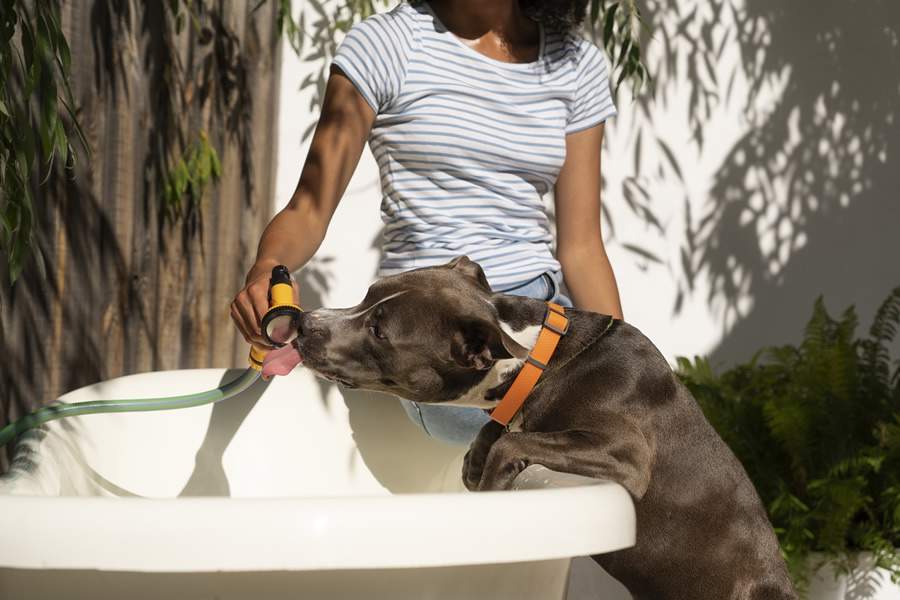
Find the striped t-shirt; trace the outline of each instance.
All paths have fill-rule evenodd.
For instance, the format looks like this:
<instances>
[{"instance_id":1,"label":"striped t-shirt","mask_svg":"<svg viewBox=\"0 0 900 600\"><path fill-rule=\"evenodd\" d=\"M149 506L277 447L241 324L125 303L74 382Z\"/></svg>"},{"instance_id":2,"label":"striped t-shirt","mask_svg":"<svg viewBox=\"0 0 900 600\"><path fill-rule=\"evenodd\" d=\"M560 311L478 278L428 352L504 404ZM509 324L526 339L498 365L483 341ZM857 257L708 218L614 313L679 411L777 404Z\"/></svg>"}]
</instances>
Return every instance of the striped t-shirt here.
<instances>
[{"instance_id":1,"label":"striped t-shirt","mask_svg":"<svg viewBox=\"0 0 900 600\"><path fill-rule=\"evenodd\" d=\"M401 3L387 12L375 14L353 25L337 48L334 61L377 113L368 141L379 168L382 191L383 253L377 276L384 276L419 267L441 264L462 253L481 264L492 288L502 292L522 284L546 271L561 268L552 251L552 235L542 196L552 190L565 157L565 134L591 127L616 114L609 86L605 56L595 44L570 32L556 32L541 26L539 59L529 63L509 63L493 59L467 46L443 25L427 3Z\"/></svg>"}]
</instances>

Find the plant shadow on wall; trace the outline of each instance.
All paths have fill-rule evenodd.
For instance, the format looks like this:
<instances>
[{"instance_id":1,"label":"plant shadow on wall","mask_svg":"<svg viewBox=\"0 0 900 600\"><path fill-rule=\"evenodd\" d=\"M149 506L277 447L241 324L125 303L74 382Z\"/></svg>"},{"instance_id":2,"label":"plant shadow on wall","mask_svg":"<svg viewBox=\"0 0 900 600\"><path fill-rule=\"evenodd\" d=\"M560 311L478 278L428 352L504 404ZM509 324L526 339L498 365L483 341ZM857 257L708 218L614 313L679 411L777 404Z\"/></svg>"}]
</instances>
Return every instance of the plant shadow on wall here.
<instances>
[{"instance_id":1,"label":"plant shadow on wall","mask_svg":"<svg viewBox=\"0 0 900 600\"><path fill-rule=\"evenodd\" d=\"M679 286L673 311L679 314L688 298L704 293L725 326L724 338L713 354L714 363L745 359L755 348L799 337L808 306L819 293L833 306L857 305L862 318L870 318L884 294L900 281L895 257L900 255L900 237L896 232L900 217L900 172L893 166L900 154L900 81L900 3L890 0L844 3L766 0L696 2L648 0L646 4L660 58L648 67L656 79L655 95L639 98L633 110L642 114L636 132L634 176L624 180L622 193L630 209L660 233L675 234L682 240L667 262ZM654 133L654 113L675 101L676 85L686 80L691 89L685 117L697 155L721 152L712 123L722 110L743 115L743 132L722 156L709 190L689 190L688 162L679 163L679 157L691 155L658 137L660 163L644 162L640 149ZM648 188L665 180L685 188L683 236L652 213L661 207ZM737 68L732 51L737 43L741 58ZM735 91L745 84L746 97Z\"/></svg>"},{"instance_id":2,"label":"plant shadow on wall","mask_svg":"<svg viewBox=\"0 0 900 600\"><path fill-rule=\"evenodd\" d=\"M297 273L296 279L301 293L301 304L304 311L309 311L324 307L324 300L327 296L332 282L335 276L334 272L333 257L320 257L315 257ZM336 385L324 379L316 377L315 380L319 390L321 404L327 408L327 398L330 391Z\"/></svg>"},{"instance_id":3,"label":"plant shadow on wall","mask_svg":"<svg viewBox=\"0 0 900 600\"><path fill-rule=\"evenodd\" d=\"M646 70L653 75L653 93L638 94L634 103L617 94L620 117L633 116L633 172L605 197L622 197L626 208L647 226L641 239L627 238L615 226L623 214L604 201L603 212L607 243L630 252L641 269L662 264L675 280L678 289L672 310L677 316L689 299L701 297L719 314L725 335L713 357L717 363L745 359L752 348L800 335L808 304L821 292L830 305L855 304L863 318L871 316L884 293L897 283L898 272L888 257L900 254L900 237L893 232L900 219L900 204L893 199L900 186L900 173L888 167L899 151L900 91L895 73L900 72L900 4L894 0L866 0L844 5L807 0L785 3L775 0L642 0L640 10L648 30L629 19L609 30L611 3L594 27L586 26L595 42L605 47L613 67L613 86L622 78L621 56L607 45L609 32L640 31L640 48L651 48ZM372 12L374 2L340 2L333 16L316 0L288 27L296 50L309 40L311 48L303 60L322 62L302 83L299 90L311 90L310 110L320 107L337 34ZM680 106L685 85L689 88L683 121L690 128L685 141L664 139L667 124L656 122L668 107ZM693 189L693 155L703 164L716 161L711 188ZM742 134L723 151L719 122L741 118ZM680 211L660 200L680 194L685 198ZM609 136L618 136L619 118L610 125ZM668 219L666 213L683 213L683 219ZM303 135L304 140L315 130L313 121ZM677 239L674 249L663 240ZM656 148L658 160L647 149Z\"/></svg>"}]
</instances>

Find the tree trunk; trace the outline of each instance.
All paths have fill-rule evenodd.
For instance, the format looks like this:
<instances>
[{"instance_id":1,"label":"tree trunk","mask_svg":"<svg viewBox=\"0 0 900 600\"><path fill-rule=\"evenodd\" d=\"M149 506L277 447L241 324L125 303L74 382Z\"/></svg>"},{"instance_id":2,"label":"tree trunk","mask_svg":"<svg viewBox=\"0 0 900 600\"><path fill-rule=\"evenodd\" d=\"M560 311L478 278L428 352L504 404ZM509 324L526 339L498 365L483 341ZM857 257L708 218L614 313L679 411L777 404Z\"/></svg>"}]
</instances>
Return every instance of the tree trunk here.
<instances>
[{"instance_id":1,"label":"tree trunk","mask_svg":"<svg viewBox=\"0 0 900 600\"><path fill-rule=\"evenodd\" d=\"M276 2L267 2L254 12L257 1L220 0L201 23L213 32L213 39L192 27L190 19L171 45L163 37L166 2L123 0L72 0L61 4L63 27L72 49L72 81L77 113L93 155L79 152L74 170L60 171L35 189L39 252L47 268L43 278L33 256L15 286L0 285L0 426L70 390L127 373L180 368L245 366L248 348L230 322L229 305L253 259L259 236L270 215L274 193L280 57ZM180 127L189 142L204 131L221 158L221 180L207 189L200 206L176 220L166 219L160 209L165 163L162 148L169 148ZM166 110L164 100L172 91L173 56L184 64L183 110Z\"/></svg>"}]
</instances>

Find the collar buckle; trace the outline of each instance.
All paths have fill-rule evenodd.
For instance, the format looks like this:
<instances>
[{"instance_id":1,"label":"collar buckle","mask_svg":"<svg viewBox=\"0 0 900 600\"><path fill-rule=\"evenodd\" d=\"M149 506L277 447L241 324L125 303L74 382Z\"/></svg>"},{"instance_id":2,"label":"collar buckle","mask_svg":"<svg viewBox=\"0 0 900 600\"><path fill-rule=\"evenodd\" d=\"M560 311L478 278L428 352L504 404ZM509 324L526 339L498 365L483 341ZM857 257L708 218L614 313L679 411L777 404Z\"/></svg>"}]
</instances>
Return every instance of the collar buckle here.
<instances>
[{"instance_id":1,"label":"collar buckle","mask_svg":"<svg viewBox=\"0 0 900 600\"><path fill-rule=\"evenodd\" d=\"M526 362L527 362L542 370L546 370L548 367L547 363L545 363L537 359L531 354L526 357Z\"/></svg>"},{"instance_id":2,"label":"collar buckle","mask_svg":"<svg viewBox=\"0 0 900 600\"><path fill-rule=\"evenodd\" d=\"M544 320L542 326L561 336L566 334L569 327L570 321L565 315L562 307L548 301Z\"/></svg>"}]
</instances>

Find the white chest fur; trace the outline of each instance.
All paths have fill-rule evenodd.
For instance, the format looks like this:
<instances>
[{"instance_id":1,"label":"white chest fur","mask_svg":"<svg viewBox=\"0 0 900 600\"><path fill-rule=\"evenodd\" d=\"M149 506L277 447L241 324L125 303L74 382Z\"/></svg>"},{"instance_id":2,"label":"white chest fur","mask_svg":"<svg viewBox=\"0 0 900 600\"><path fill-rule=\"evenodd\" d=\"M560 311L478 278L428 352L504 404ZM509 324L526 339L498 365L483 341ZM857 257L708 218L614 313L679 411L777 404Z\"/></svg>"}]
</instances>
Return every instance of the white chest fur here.
<instances>
[{"instance_id":1,"label":"white chest fur","mask_svg":"<svg viewBox=\"0 0 900 600\"><path fill-rule=\"evenodd\" d=\"M517 432L522 431L523 419L524 419L522 410L519 410L514 416L508 425L506 429L510 432Z\"/></svg>"}]
</instances>

